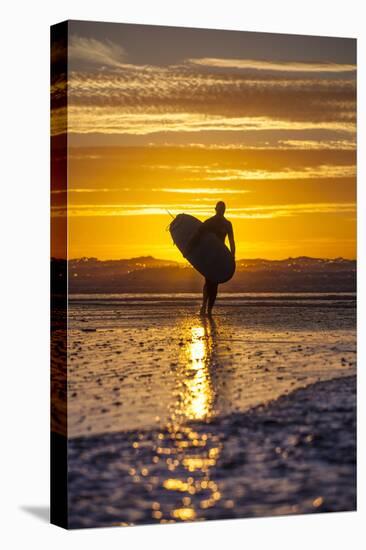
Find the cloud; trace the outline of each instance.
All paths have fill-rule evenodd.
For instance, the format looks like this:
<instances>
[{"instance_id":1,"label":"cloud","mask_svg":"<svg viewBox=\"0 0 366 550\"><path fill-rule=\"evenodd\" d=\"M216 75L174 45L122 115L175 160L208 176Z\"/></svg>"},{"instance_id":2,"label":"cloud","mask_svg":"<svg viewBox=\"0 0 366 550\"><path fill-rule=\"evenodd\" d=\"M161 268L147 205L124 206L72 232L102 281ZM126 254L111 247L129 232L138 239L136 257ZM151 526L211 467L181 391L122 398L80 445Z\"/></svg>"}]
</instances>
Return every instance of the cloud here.
<instances>
[{"instance_id":1,"label":"cloud","mask_svg":"<svg viewBox=\"0 0 366 550\"><path fill-rule=\"evenodd\" d=\"M355 131L331 129L325 129L320 127L307 129L297 127L293 129L276 130L266 129L243 132L227 130L192 132L155 132L151 134L128 134L124 133L110 134L95 133L91 132L82 134L74 133L69 133L69 141L70 147L81 148L93 148L102 146L123 148L133 146L154 149L165 148L174 148L184 150L222 151L269 150L287 150L298 151L310 149L314 150L355 151L356 147L356 136Z\"/></svg>"},{"instance_id":2,"label":"cloud","mask_svg":"<svg viewBox=\"0 0 366 550\"><path fill-rule=\"evenodd\" d=\"M351 64L262 61L247 59L192 58L179 65L140 65L129 63L125 48L111 41L71 35L69 52L70 58L68 89L68 132L72 135L98 134L102 137L114 135L132 139L147 135L214 132L218 133L233 132L244 134L255 131L285 131L328 130L336 133L345 132L355 136L356 98L355 65ZM52 136L65 132L66 120L64 105L54 102L52 121ZM51 90L54 99L62 93L62 83L56 83Z\"/></svg>"},{"instance_id":3,"label":"cloud","mask_svg":"<svg viewBox=\"0 0 366 550\"><path fill-rule=\"evenodd\" d=\"M157 192L179 194L190 194L194 195L199 194L209 195L216 194L220 195L225 194L245 194L251 192L248 190L238 189L216 188L151 188L143 187L141 188L137 187L131 188L73 188L52 190L51 193L55 195L62 194L96 193L109 193L132 192L140 191L151 192Z\"/></svg>"},{"instance_id":4,"label":"cloud","mask_svg":"<svg viewBox=\"0 0 366 550\"><path fill-rule=\"evenodd\" d=\"M318 140L292 139L290 140L279 140L278 144L278 148L283 149L313 150L356 150L356 142L352 140Z\"/></svg>"},{"instance_id":5,"label":"cloud","mask_svg":"<svg viewBox=\"0 0 366 550\"><path fill-rule=\"evenodd\" d=\"M262 60L244 59L209 58L192 58L185 61L191 64L209 67L247 69L261 71L287 72L304 73L331 73L356 72L356 65L350 64L324 63L313 63L289 61L285 61L279 62Z\"/></svg>"},{"instance_id":6,"label":"cloud","mask_svg":"<svg viewBox=\"0 0 366 550\"><path fill-rule=\"evenodd\" d=\"M90 193L111 192L115 192L116 190L117 189L103 188L69 188L65 189L52 190L50 194L58 194L83 193ZM119 189L122 191L129 191L130 189L131 188L127 188L123 189ZM86 158L81 156L80 158Z\"/></svg>"},{"instance_id":7,"label":"cloud","mask_svg":"<svg viewBox=\"0 0 366 550\"><path fill-rule=\"evenodd\" d=\"M81 108L102 107L115 108L117 112L160 113L170 112L181 113L195 113L230 117L243 116L262 116L292 120L355 120L355 80L333 79L315 79L307 80L295 78L251 78L246 76L231 74L205 74L182 70L141 67L139 71L128 70L111 73L85 73L71 72L69 79L69 104Z\"/></svg>"},{"instance_id":8,"label":"cloud","mask_svg":"<svg viewBox=\"0 0 366 550\"><path fill-rule=\"evenodd\" d=\"M141 216L167 216L167 208L174 215L184 212L189 212L195 216L208 217L212 215L212 206L198 205L194 203L184 203L182 204L139 204L125 205L111 204L97 205L93 204L75 205L70 204L67 211L63 206L52 207L52 217L78 217ZM356 209L356 204L352 202L344 203L309 203L269 205L259 205L244 207L230 208L230 218L237 219L269 219L289 217L311 214L354 214Z\"/></svg>"},{"instance_id":9,"label":"cloud","mask_svg":"<svg viewBox=\"0 0 366 550\"><path fill-rule=\"evenodd\" d=\"M356 168L354 164L348 165L343 165L323 164L315 166L305 166L301 168L287 168L280 170L229 168L226 167L222 168L214 167L211 165L180 165L174 166L168 165L153 165L149 168L153 170L167 170L195 174L194 176L184 177L185 181L221 181L250 180L278 180L324 178L350 178L356 176Z\"/></svg>"},{"instance_id":10,"label":"cloud","mask_svg":"<svg viewBox=\"0 0 366 550\"><path fill-rule=\"evenodd\" d=\"M305 167L302 169L295 169L289 168L285 170L260 170L222 169L212 170L205 173L200 179L206 181L226 181L242 179L247 180L279 180L298 179L327 178L338 178L355 177L356 173L355 165L347 166L321 165L314 167Z\"/></svg>"},{"instance_id":11,"label":"cloud","mask_svg":"<svg viewBox=\"0 0 366 550\"><path fill-rule=\"evenodd\" d=\"M157 192L173 193L184 194L202 194L206 195L215 194L219 195L226 194L245 194L251 192L248 190L239 189L217 188L209 188L153 188L152 191Z\"/></svg>"},{"instance_id":12,"label":"cloud","mask_svg":"<svg viewBox=\"0 0 366 550\"><path fill-rule=\"evenodd\" d=\"M124 62L126 58L125 50L119 45L109 40L103 41L103 42L93 38L82 37L75 35L71 35L69 43L68 53L70 62L79 61L92 65L123 68L126 64Z\"/></svg>"},{"instance_id":13,"label":"cloud","mask_svg":"<svg viewBox=\"0 0 366 550\"><path fill-rule=\"evenodd\" d=\"M356 149L356 142L350 138L349 140L331 139L327 140L323 139L290 139L284 140L276 138L275 140L259 140L252 144L242 143L211 143L207 144L203 143L190 143L178 144L170 142L166 142L162 144L150 143L147 146L156 147L163 145L164 147L215 150L266 150L273 148L284 150L348 150L352 151Z\"/></svg>"},{"instance_id":14,"label":"cloud","mask_svg":"<svg viewBox=\"0 0 366 550\"><path fill-rule=\"evenodd\" d=\"M297 79L249 78L234 74L219 75L164 68L141 67L140 70L127 70L103 73L71 72L68 87L68 123L70 132L82 134L89 133L144 135L160 132L213 131L248 131L257 129L316 128L355 131L355 84L354 80L330 79L315 79L311 80ZM60 117L55 110L55 133ZM58 124L59 131L64 125Z\"/></svg>"},{"instance_id":15,"label":"cloud","mask_svg":"<svg viewBox=\"0 0 366 550\"><path fill-rule=\"evenodd\" d=\"M224 131L247 132L259 130L303 130L316 129L340 131L354 133L355 129L354 122L331 116L329 118L334 120L311 120L298 121L284 118L257 116L244 116L230 117L223 115L217 115L201 113L179 112L139 112L137 108L128 112L108 106L100 106L86 107L70 105L68 109L67 123L68 133L86 134L90 133L113 134L147 135L162 132L191 132L214 131L220 132ZM64 109L55 110L52 122L52 135L56 135L64 132L65 126L66 114Z\"/></svg>"}]
</instances>

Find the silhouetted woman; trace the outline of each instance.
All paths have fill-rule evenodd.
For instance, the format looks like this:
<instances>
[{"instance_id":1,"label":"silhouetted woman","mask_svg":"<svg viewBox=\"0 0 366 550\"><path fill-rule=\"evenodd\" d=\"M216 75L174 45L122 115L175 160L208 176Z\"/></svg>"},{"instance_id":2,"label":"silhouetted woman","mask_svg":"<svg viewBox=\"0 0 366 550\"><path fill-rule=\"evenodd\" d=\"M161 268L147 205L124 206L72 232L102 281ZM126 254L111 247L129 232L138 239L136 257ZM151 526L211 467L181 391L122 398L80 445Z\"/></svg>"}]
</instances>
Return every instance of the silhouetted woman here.
<instances>
[{"instance_id":1,"label":"silhouetted woman","mask_svg":"<svg viewBox=\"0 0 366 550\"><path fill-rule=\"evenodd\" d=\"M209 232L213 233L224 243L227 236L228 238L231 252L235 260L235 244L233 230L231 222L224 217L226 206L223 201L219 201L215 206L216 214L204 222L203 222L189 244L189 248L193 248L198 242L205 232ZM206 315L206 312L210 316L212 315L212 311L217 295L218 287L218 283L213 282L205 278L205 283L203 289L203 295L202 304L200 312L201 315Z\"/></svg>"}]
</instances>

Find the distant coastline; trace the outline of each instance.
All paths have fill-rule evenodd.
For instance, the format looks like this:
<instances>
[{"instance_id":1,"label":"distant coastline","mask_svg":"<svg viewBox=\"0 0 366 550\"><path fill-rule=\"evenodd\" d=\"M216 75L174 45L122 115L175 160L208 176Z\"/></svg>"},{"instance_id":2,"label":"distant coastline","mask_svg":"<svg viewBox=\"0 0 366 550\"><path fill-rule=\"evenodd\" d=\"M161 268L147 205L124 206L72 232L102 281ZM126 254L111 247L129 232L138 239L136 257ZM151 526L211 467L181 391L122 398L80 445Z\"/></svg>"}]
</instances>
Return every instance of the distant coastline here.
<instances>
[{"instance_id":1,"label":"distant coastline","mask_svg":"<svg viewBox=\"0 0 366 550\"><path fill-rule=\"evenodd\" d=\"M81 258L68 261L54 258L51 261L51 274L55 292L57 292L60 282L65 280L68 267L69 293L119 293L200 292L203 278L189 265L174 261L157 259L149 255L135 258L116 260L99 260L95 258ZM340 258L331 259L302 256L280 260L252 259L238 259L236 272L232 280L222 286L223 292L356 292L356 260Z\"/></svg>"}]
</instances>

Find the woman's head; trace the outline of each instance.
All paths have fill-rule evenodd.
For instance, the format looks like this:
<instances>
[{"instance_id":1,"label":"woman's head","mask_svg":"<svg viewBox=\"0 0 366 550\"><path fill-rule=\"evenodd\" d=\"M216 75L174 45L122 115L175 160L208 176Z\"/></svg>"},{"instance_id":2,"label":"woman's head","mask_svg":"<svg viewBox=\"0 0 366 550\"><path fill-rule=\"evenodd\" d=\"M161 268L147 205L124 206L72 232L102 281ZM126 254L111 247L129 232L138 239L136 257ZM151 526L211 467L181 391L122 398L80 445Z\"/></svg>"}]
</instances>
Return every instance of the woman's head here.
<instances>
[{"instance_id":1,"label":"woman's head","mask_svg":"<svg viewBox=\"0 0 366 550\"><path fill-rule=\"evenodd\" d=\"M215 208L217 214L223 216L225 212L226 208L226 206L224 202L222 201L218 201Z\"/></svg>"}]
</instances>

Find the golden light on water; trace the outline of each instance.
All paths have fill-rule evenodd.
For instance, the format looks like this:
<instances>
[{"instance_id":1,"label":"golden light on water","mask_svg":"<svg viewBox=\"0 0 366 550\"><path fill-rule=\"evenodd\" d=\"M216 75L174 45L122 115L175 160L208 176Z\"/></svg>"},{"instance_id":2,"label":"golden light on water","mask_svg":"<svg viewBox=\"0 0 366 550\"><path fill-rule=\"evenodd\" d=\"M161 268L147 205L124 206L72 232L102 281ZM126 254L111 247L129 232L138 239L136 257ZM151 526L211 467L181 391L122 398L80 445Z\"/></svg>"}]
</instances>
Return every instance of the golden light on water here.
<instances>
[{"instance_id":1,"label":"golden light on water","mask_svg":"<svg viewBox=\"0 0 366 550\"><path fill-rule=\"evenodd\" d=\"M188 457L183 460L183 465L191 472L193 472L197 470L201 470L202 471L210 467L215 465L216 461L217 460L205 457Z\"/></svg>"},{"instance_id":2,"label":"golden light on water","mask_svg":"<svg viewBox=\"0 0 366 550\"><path fill-rule=\"evenodd\" d=\"M180 491L187 492L189 488L189 483L183 481L179 479L168 479L164 481L163 486L165 489L170 490Z\"/></svg>"},{"instance_id":3,"label":"golden light on water","mask_svg":"<svg viewBox=\"0 0 366 550\"><path fill-rule=\"evenodd\" d=\"M208 357L208 343L205 334L205 330L204 326L195 326L191 328L191 338L187 349L188 361L187 378L185 382L186 391L183 399L184 411L186 417L192 420L202 420L208 417L210 411L212 399L212 390L208 371L206 361Z\"/></svg>"},{"instance_id":4,"label":"golden light on water","mask_svg":"<svg viewBox=\"0 0 366 550\"><path fill-rule=\"evenodd\" d=\"M202 421L208 419L213 413L214 393L211 378L211 365L213 349L213 340L212 327L205 323L188 327L185 331L187 344L183 351L181 359L182 368L180 372L181 386L179 405L171 416L173 421L169 428L170 438L174 446L173 451L176 460L171 461L170 452L166 460L169 471L182 469L187 473L183 476L170 477L163 482L164 489L178 496L179 504L170 511L170 516L176 520L189 521L196 519L199 510L204 510L213 506L220 500L221 495L216 483L210 479L210 470L215 466L220 453L220 447L219 443L208 430L202 433L202 429L193 429L187 421Z\"/></svg>"},{"instance_id":5,"label":"golden light on water","mask_svg":"<svg viewBox=\"0 0 366 550\"><path fill-rule=\"evenodd\" d=\"M195 509L191 508L179 508L172 511L172 517L185 521L195 519L196 515Z\"/></svg>"},{"instance_id":6,"label":"golden light on water","mask_svg":"<svg viewBox=\"0 0 366 550\"><path fill-rule=\"evenodd\" d=\"M157 434L151 465L147 464L141 465L138 472L134 469L129 472L135 481L141 483L155 485L154 466L158 464L159 468L164 468L163 479L159 487L168 494L158 502L156 498L151 507L151 517L161 523L205 519L204 511L216 505L222 498L218 483L211 478L221 451L221 444L218 436L211 433L210 426L204 422L214 416L214 402L215 394L211 376L212 370L212 359L214 351L214 323L203 322L183 327L181 340L187 343L181 348L176 375L176 398L170 413L170 420L166 427ZM133 443L133 448L138 452L141 446Z\"/></svg>"}]
</instances>

